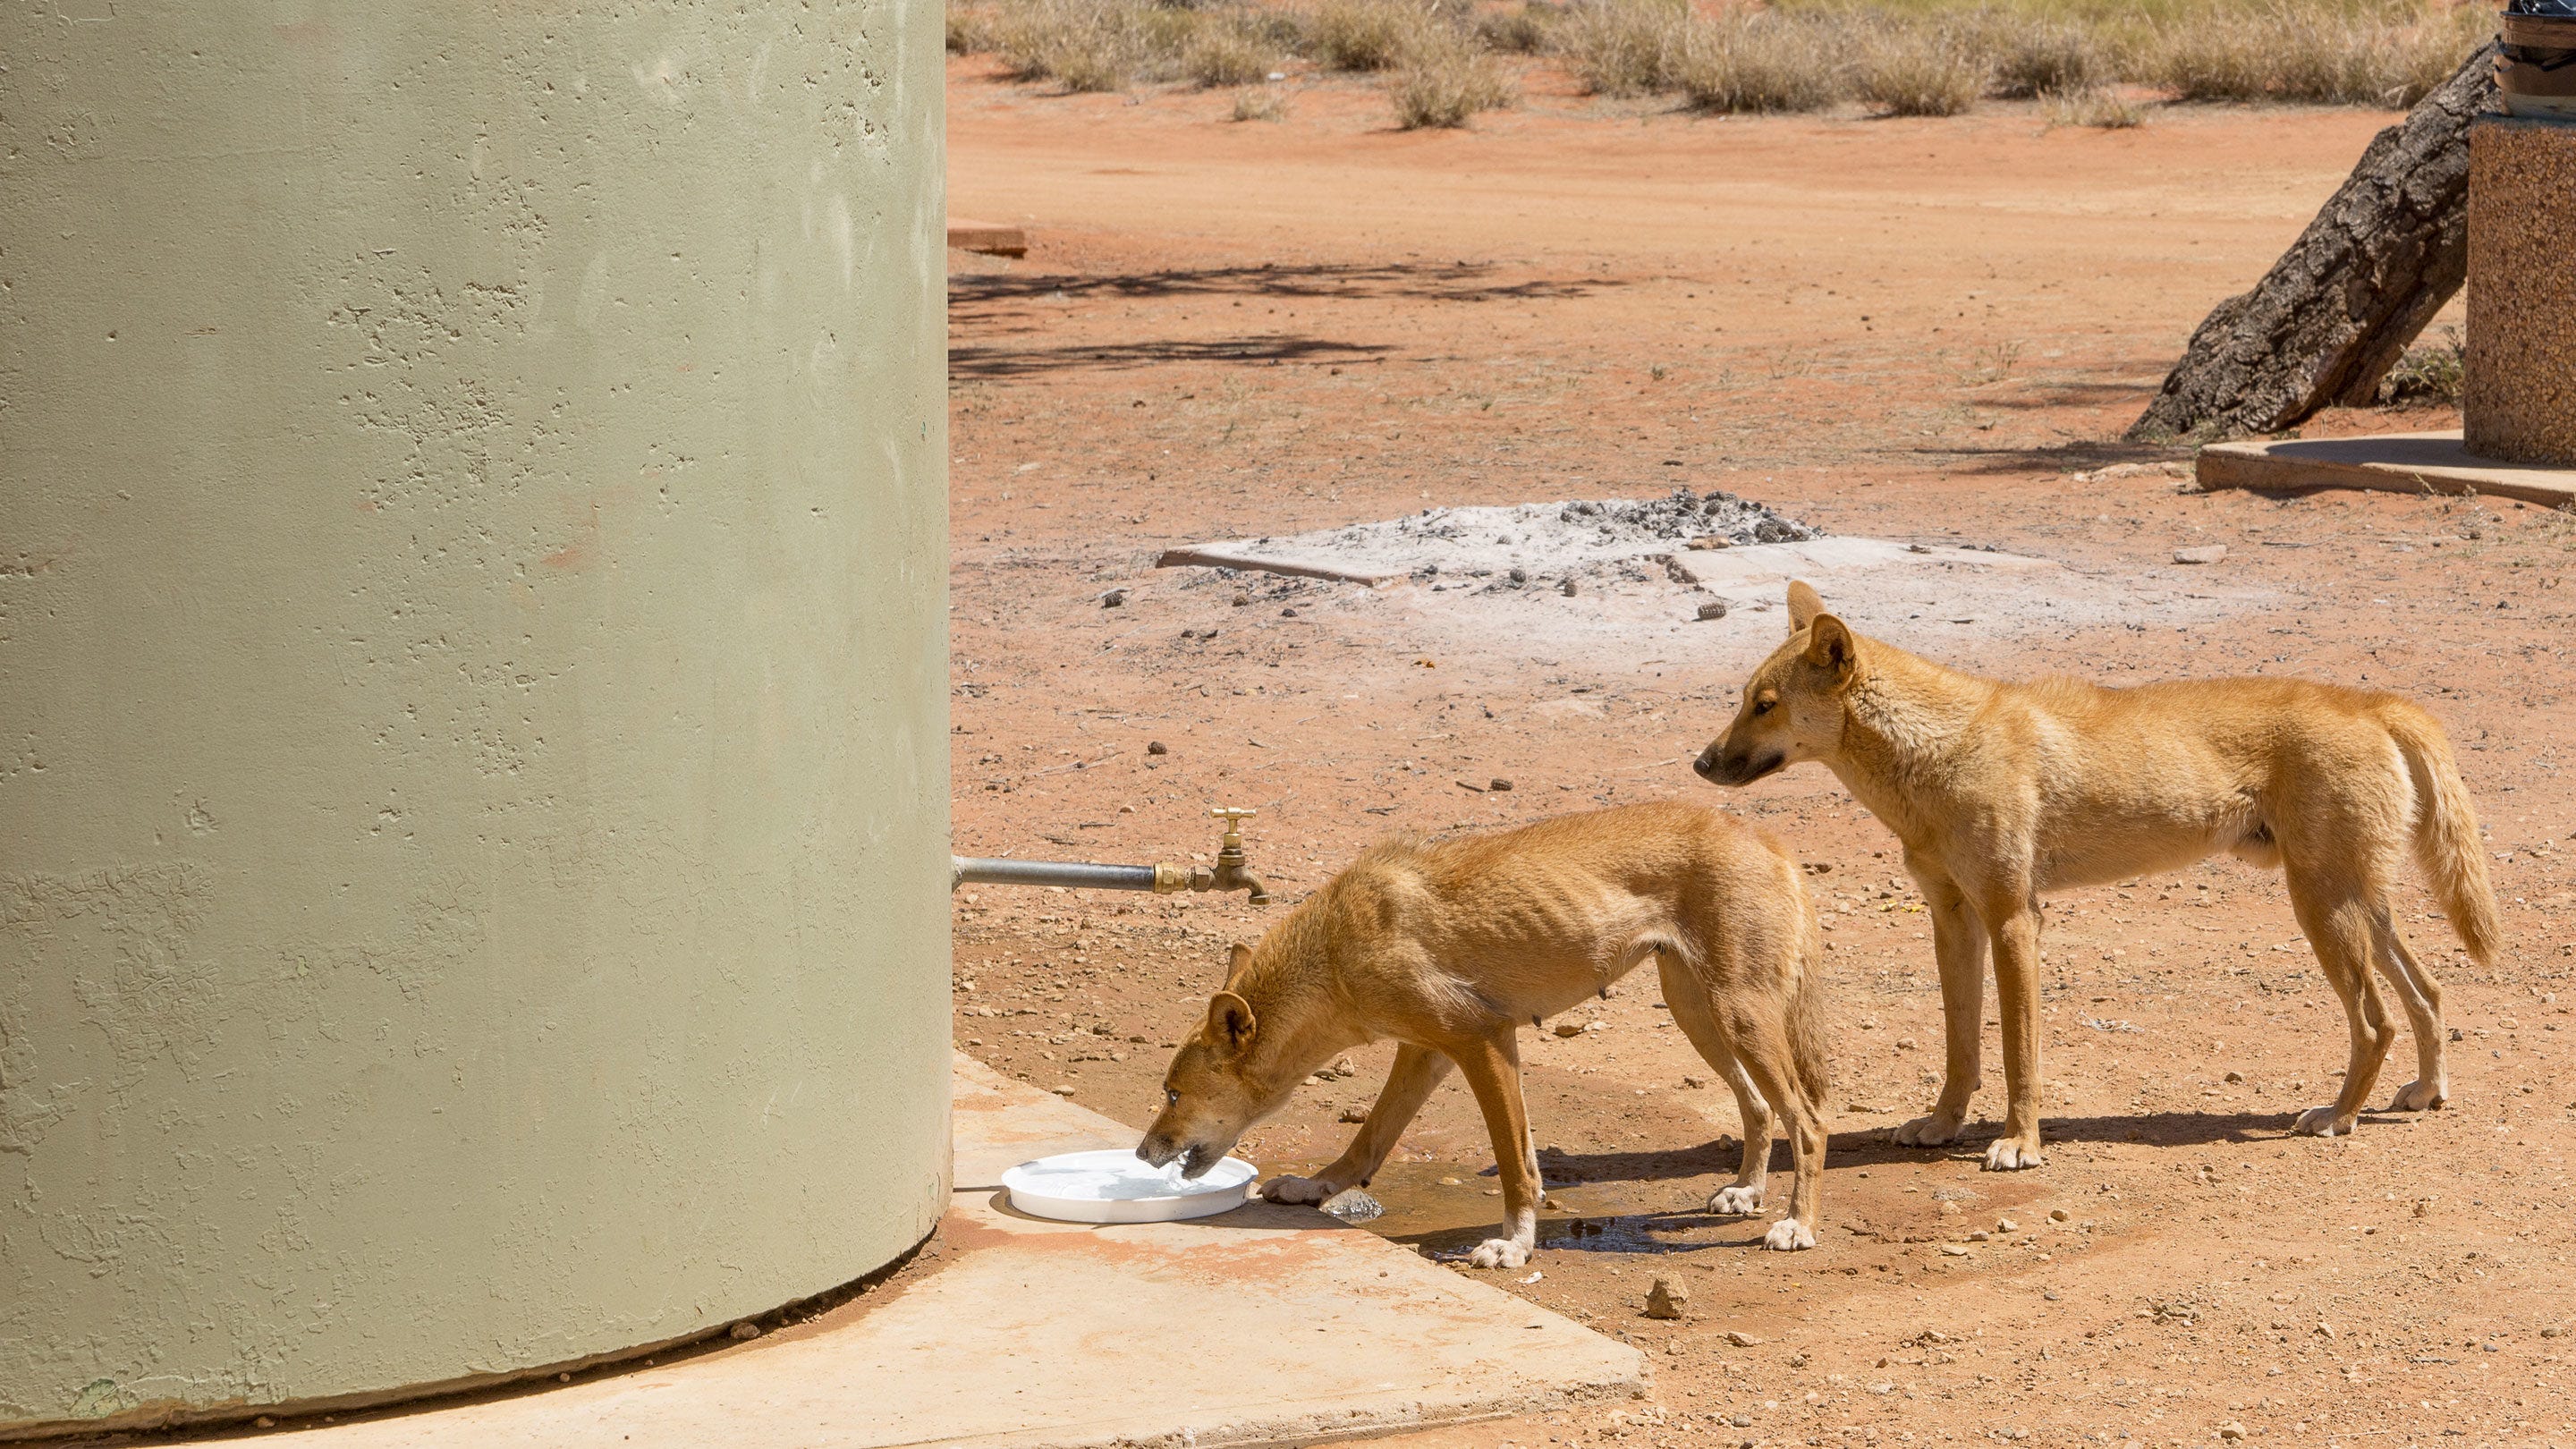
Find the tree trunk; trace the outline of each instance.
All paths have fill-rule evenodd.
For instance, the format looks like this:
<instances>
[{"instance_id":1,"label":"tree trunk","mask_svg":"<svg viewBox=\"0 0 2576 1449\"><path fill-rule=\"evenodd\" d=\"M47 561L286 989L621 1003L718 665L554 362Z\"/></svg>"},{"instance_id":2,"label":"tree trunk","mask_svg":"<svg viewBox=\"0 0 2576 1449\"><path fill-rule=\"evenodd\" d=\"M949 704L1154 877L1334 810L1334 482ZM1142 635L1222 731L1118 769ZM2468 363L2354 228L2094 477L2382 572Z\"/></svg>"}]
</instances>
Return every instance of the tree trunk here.
<instances>
[{"instance_id":1,"label":"tree trunk","mask_svg":"<svg viewBox=\"0 0 2576 1449\"><path fill-rule=\"evenodd\" d=\"M2362 406L2375 402L2379 382L2421 330L2462 285L2465 276L2469 122L2493 104L2496 43L2490 40L2398 123L2378 134L2341 188L2252 291L2223 300L2200 325L2157 396L2126 433L2130 440L2205 439L2285 429L2330 405Z\"/></svg>"}]
</instances>

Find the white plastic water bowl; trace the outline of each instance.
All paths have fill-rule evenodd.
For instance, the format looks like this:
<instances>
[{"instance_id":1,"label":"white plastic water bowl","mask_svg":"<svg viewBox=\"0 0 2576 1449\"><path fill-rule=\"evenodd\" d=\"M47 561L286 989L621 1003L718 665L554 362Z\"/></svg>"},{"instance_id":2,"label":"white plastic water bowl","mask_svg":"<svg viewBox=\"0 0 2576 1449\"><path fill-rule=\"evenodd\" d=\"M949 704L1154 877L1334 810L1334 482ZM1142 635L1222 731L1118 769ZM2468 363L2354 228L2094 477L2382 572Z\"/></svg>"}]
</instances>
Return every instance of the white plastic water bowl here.
<instances>
[{"instance_id":1,"label":"white plastic water bowl","mask_svg":"<svg viewBox=\"0 0 2576 1449\"><path fill-rule=\"evenodd\" d=\"M1196 1180L1181 1178L1177 1165L1157 1170L1126 1150L1111 1149L1060 1154L1019 1164L1003 1173L1002 1180L1013 1206L1033 1216L1086 1223L1133 1223L1183 1220L1219 1214L1244 1204L1258 1171L1252 1164L1228 1156Z\"/></svg>"}]
</instances>

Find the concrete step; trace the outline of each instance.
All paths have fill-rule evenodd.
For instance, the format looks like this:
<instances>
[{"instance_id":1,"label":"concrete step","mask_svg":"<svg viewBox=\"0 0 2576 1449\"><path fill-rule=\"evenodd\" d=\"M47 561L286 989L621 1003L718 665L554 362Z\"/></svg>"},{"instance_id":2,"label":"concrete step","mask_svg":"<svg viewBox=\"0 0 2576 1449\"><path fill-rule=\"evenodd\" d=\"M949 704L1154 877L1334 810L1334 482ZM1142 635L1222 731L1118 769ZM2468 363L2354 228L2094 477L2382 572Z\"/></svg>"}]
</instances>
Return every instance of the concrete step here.
<instances>
[{"instance_id":1,"label":"concrete step","mask_svg":"<svg viewBox=\"0 0 2576 1449\"><path fill-rule=\"evenodd\" d=\"M947 220L947 247L1009 257L1023 257L1029 249L1026 234L1021 227L952 217Z\"/></svg>"},{"instance_id":2,"label":"concrete step","mask_svg":"<svg viewBox=\"0 0 2576 1449\"><path fill-rule=\"evenodd\" d=\"M996 1186L1004 1167L1051 1152L1134 1145L1135 1130L958 1056L954 1068L955 1193L939 1231L944 1260L800 1326L663 1366L600 1374L562 1387L281 1429L277 1437L314 1449L700 1449L711 1444L836 1449L968 1444L1006 1449L1290 1444L1488 1418L1576 1399L1641 1395L1648 1368L1640 1352L1310 1208L1257 1204L1196 1222L1098 1227L1040 1221L1013 1212Z\"/></svg>"},{"instance_id":3,"label":"concrete step","mask_svg":"<svg viewBox=\"0 0 2576 1449\"><path fill-rule=\"evenodd\" d=\"M2250 441L2213 444L2200 449L2195 476L2201 488L2294 491L2319 488L2348 488L2415 493L2476 494L2517 499L2555 507L2576 503L2576 469L2488 460L2466 453L2460 430L2308 440Z\"/></svg>"}]
</instances>

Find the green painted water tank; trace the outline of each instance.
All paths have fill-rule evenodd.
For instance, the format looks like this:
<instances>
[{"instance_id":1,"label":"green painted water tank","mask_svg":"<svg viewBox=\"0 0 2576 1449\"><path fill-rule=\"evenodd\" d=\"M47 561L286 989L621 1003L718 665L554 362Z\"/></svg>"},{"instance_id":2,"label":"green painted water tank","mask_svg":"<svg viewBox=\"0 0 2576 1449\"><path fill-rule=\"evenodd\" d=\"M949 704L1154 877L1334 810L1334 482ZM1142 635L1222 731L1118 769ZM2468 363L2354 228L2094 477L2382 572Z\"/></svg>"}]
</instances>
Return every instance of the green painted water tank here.
<instances>
[{"instance_id":1,"label":"green painted water tank","mask_svg":"<svg viewBox=\"0 0 2576 1449\"><path fill-rule=\"evenodd\" d=\"M0 18L9 99L0 121L0 961L0 1437L63 1421L141 1421L370 1398L582 1360L700 1333L866 1275L929 1233L947 1195L947 807L941 11L936 5L384 5L58 0Z\"/></svg>"}]
</instances>

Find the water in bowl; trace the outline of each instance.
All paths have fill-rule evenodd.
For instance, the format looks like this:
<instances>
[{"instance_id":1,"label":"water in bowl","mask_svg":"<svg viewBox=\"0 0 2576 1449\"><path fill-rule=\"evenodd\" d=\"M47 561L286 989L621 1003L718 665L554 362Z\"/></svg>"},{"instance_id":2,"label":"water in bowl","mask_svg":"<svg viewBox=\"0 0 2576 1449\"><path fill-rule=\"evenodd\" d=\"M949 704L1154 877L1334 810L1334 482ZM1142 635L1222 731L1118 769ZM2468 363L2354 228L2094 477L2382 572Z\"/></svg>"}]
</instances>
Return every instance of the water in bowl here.
<instances>
[{"instance_id":1,"label":"water in bowl","mask_svg":"<svg viewBox=\"0 0 2576 1449\"><path fill-rule=\"evenodd\" d=\"M1104 1160L1106 1154L1082 1154L1092 1160L1070 1165L1044 1159L1023 1169L1028 1190L1056 1198L1108 1201L1128 1201L1185 1194L1199 1189L1182 1175L1183 1164L1177 1160L1159 1170L1134 1157Z\"/></svg>"}]
</instances>

